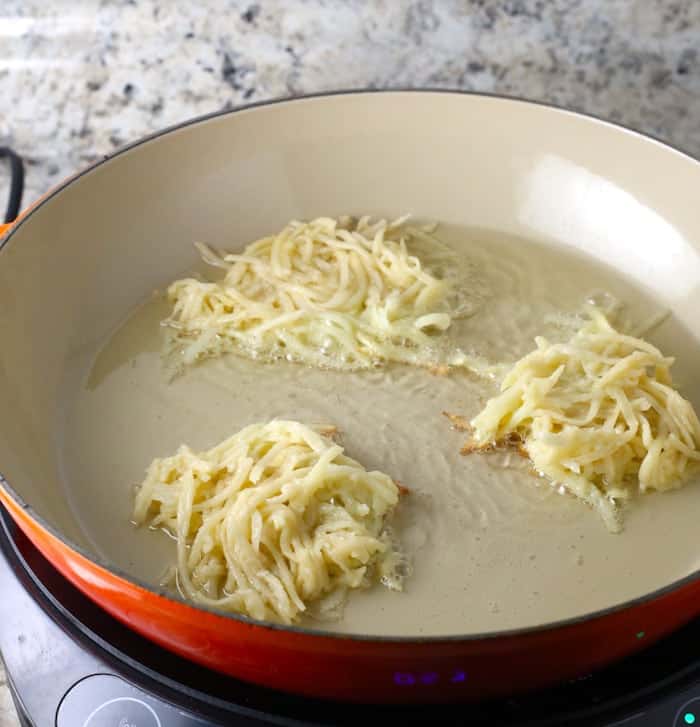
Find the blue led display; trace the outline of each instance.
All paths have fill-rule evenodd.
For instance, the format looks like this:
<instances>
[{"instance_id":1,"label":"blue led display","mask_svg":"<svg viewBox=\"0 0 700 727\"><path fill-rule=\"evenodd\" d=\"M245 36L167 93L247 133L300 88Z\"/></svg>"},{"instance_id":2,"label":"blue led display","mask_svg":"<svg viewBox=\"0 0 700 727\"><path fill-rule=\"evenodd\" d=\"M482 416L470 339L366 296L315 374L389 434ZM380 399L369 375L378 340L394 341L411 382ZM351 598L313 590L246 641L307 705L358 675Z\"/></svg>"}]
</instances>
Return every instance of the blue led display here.
<instances>
[{"instance_id":1,"label":"blue led display","mask_svg":"<svg viewBox=\"0 0 700 727\"><path fill-rule=\"evenodd\" d=\"M426 685L428 686L437 684L442 678L440 674L436 672L424 672L420 673L406 672L394 672L393 677L394 683L400 686ZM458 669L446 676L450 683L456 684L461 683L466 681L466 672Z\"/></svg>"}]
</instances>

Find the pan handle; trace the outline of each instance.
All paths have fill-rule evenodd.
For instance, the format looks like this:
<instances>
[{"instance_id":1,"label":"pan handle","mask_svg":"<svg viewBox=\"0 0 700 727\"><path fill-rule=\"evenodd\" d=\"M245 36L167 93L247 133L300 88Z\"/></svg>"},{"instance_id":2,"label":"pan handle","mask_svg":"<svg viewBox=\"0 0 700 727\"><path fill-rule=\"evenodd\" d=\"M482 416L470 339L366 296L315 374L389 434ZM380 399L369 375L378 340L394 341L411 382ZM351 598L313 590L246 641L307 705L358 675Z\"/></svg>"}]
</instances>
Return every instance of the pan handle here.
<instances>
[{"instance_id":1,"label":"pan handle","mask_svg":"<svg viewBox=\"0 0 700 727\"><path fill-rule=\"evenodd\" d=\"M0 236L6 232L19 215L24 187L24 167L21 157L8 147L0 147L0 158L4 158L8 159L10 167L10 188L8 201L4 218L4 223L0 225Z\"/></svg>"}]
</instances>

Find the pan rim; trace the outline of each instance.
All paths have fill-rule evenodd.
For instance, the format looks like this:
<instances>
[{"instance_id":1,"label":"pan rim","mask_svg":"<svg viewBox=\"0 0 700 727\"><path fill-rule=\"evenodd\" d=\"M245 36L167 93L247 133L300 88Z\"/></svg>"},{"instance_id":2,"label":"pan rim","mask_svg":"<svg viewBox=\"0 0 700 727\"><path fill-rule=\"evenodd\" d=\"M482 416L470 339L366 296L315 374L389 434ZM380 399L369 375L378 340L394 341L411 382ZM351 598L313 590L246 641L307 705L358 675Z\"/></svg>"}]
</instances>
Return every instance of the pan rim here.
<instances>
[{"instance_id":1,"label":"pan rim","mask_svg":"<svg viewBox=\"0 0 700 727\"><path fill-rule=\"evenodd\" d=\"M25 501L0 472L0 486L20 509L45 531L67 548L118 579L172 603L246 625L264 629L320 639L406 646L465 643L507 638L530 637L595 621L645 605L700 581L700 567L691 573L660 588L614 605L568 618L533 626L486 632L437 636L393 636L347 633L257 620L241 614L229 613L189 601L177 594L158 590L151 584L90 553L72 541L40 515ZM700 160L677 146L652 135L590 113L571 109L561 105L513 95L434 87L390 87L380 89L364 88L342 89L264 100L192 117L163 128L127 144L102 157L74 174L69 176L43 196L12 224L0 241L0 255L15 234L41 207L79 179L130 150L179 130L226 116L271 106L300 103L339 96L420 94L454 96L493 100L544 108L562 116L582 119L659 146L680 156L696 165L700 165Z\"/></svg>"}]
</instances>

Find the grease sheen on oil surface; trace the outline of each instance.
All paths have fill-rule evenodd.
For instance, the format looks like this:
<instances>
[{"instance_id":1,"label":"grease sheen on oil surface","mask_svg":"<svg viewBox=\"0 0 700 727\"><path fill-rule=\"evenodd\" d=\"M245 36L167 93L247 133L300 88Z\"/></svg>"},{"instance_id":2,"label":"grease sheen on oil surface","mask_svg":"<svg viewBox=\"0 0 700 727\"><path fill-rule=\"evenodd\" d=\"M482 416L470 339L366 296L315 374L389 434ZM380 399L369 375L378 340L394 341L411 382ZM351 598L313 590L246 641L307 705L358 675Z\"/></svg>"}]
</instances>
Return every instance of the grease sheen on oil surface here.
<instances>
[{"instance_id":1,"label":"grease sheen on oil surface","mask_svg":"<svg viewBox=\"0 0 700 727\"><path fill-rule=\"evenodd\" d=\"M318 625L336 631L400 636L467 634L538 625L611 606L668 584L700 567L696 539L700 487L696 482L672 494L640 496L626 511L624 533L611 536L597 515L574 498L557 494L549 485L518 468L503 467L502 459L458 454L465 435L451 430L442 410L473 416L495 390L492 384L461 371L444 378L401 365L357 374L323 371L286 363L263 364L232 356L203 363L169 383L161 370L159 322L169 311L161 296L142 304L99 350L75 363L75 384L66 395L68 410L63 471L72 508L95 552L128 572L157 584L167 566L175 560L175 542L162 533L134 528L130 521L133 493L152 458L172 454L182 442L196 449L208 448L252 422L279 417L296 419L311 425L337 424L347 453L371 469L381 469L412 488L396 515L396 526L414 567L402 594L377 587L351 595L342 621ZM640 322L660 311L654 301L615 272L587 259L526 240L466 229L441 227L437 235L470 260L476 314L455 324L451 332L460 344L493 360L512 361L532 349L534 335L555 333L544 321L546 314L576 310L593 290L606 290L627 304L626 314ZM700 360L698 342L670 318L648 338L677 359L673 376L682 393L697 405L700 400L700 381L691 375Z\"/></svg>"}]
</instances>

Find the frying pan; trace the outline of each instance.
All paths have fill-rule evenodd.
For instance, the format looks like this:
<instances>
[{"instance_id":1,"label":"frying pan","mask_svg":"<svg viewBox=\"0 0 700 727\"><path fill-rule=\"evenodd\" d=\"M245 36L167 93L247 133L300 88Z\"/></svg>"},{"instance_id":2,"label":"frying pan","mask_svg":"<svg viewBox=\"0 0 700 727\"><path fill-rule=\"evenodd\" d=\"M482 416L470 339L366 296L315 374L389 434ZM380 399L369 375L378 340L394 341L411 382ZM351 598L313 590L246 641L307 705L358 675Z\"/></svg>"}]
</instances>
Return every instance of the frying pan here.
<instances>
[{"instance_id":1,"label":"frying pan","mask_svg":"<svg viewBox=\"0 0 700 727\"><path fill-rule=\"evenodd\" d=\"M511 99L437 91L338 93L253 106L190 121L124 148L61 185L5 230L0 253L0 327L3 345L0 366L0 465L3 475L0 499L22 530L63 575L99 605L145 637L189 659L232 676L282 690L328 698L369 701L475 700L534 688L581 675L646 646L700 613L700 585L697 535L692 538L692 495L665 509L664 521L649 519L649 538L637 538L632 573L668 559L668 572L643 592L621 602L614 597L593 611L580 613L572 599L570 617L520 628L419 637L357 635L278 626L198 608L154 586L97 551L71 505L71 483L62 469L63 419L66 385L76 360L90 356L138 302L194 264L193 239L226 243L233 218L241 242L280 228L288 219L345 213L399 214L412 209L429 218L574 248L619 271L670 309L683 336L700 336L700 219L697 212L700 164L676 150L621 127L559 109ZM685 523L682 565L668 545L679 522ZM602 593L614 580L601 584L589 573L590 586ZM600 527L601 549L613 538Z\"/></svg>"}]
</instances>

